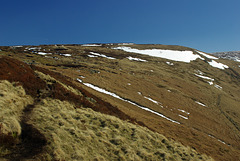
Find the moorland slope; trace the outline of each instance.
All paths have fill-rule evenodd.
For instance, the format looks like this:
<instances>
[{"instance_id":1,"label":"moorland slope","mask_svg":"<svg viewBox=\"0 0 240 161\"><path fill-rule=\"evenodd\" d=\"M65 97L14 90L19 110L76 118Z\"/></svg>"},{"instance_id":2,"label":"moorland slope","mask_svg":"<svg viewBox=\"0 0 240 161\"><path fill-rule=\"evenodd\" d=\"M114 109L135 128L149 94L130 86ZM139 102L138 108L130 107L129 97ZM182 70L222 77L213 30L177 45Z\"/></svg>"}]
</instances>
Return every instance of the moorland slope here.
<instances>
[{"instance_id":1,"label":"moorland slope","mask_svg":"<svg viewBox=\"0 0 240 161\"><path fill-rule=\"evenodd\" d=\"M240 160L240 154L240 107L240 73L239 62L217 58L203 52L190 48L178 46L160 45L114 44L88 44L84 45L52 45L30 46L0 47L0 99L1 113L0 136L1 140L0 157L6 160L33 159L46 160L146 160Z\"/></svg>"}]
</instances>

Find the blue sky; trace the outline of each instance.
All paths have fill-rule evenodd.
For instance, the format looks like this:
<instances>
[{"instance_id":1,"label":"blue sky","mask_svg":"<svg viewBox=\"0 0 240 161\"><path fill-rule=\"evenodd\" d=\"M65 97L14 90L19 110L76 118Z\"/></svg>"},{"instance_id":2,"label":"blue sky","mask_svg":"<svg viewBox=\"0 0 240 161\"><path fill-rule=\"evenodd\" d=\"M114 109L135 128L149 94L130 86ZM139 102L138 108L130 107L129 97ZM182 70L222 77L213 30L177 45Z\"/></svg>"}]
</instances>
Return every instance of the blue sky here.
<instances>
[{"instance_id":1,"label":"blue sky","mask_svg":"<svg viewBox=\"0 0 240 161\"><path fill-rule=\"evenodd\" d=\"M0 12L0 45L28 45L51 44L71 44L94 43L107 43L130 42L144 44L148 43L189 46L205 52L228 51L233 51L240 50L240 0L100 0L43 0L39 1L31 0L2 0Z\"/></svg>"}]
</instances>

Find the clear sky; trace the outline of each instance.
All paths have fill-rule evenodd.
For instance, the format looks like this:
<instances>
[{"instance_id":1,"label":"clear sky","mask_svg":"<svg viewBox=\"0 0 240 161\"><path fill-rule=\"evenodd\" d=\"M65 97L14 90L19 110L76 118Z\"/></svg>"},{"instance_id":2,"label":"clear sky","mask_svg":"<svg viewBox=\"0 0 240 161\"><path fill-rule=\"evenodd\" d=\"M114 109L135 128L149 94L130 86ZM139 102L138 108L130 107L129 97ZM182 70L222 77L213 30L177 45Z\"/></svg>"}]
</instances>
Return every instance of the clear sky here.
<instances>
[{"instance_id":1,"label":"clear sky","mask_svg":"<svg viewBox=\"0 0 240 161\"><path fill-rule=\"evenodd\" d=\"M28 45L51 44L71 44L94 43L110 43L131 42L144 44L147 43L188 46L205 52L228 51L233 51L240 50L240 0L38 0L1 0L0 17L0 45Z\"/></svg>"}]
</instances>

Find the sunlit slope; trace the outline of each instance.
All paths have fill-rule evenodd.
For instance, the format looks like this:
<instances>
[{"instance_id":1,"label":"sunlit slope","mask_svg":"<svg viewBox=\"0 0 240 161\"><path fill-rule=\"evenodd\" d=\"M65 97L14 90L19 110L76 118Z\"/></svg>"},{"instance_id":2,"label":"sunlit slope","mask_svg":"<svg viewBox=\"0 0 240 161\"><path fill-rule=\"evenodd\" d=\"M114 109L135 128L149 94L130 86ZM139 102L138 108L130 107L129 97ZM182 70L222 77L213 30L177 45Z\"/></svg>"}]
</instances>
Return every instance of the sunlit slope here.
<instances>
[{"instance_id":1,"label":"sunlit slope","mask_svg":"<svg viewBox=\"0 0 240 161\"><path fill-rule=\"evenodd\" d=\"M1 121L0 126L0 156L1 160L214 160L206 155L200 154L193 149L185 146L173 140L168 139L162 135L146 128L132 123L138 124L136 120L132 119L119 111L117 117L104 114L103 113L108 113L116 116L117 108L114 112L109 109L104 111L104 108L115 108L98 98L88 93L82 89L72 84L62 76L44 69L43 68L31 67L19 61L5 57L3 57L0 64L2 71L0 74L1 79L0 84L1 89L0 92L1 112L0 117ZM102 113L94 111L95 107L100 107L96 110L102 110ZM36 86L33 88L29 82L34 82ZM124 121L120 119L126 119L129 121ZM22 72L25 75L23 80Z\"/></svg>"},{"instance_id":2,"label":"sunlit slope","mask_svg":"<svg viewBox=\"0 0 240 161\"><path fill-rule=\"evenodd\" d=\"M239 63L227 60L219 59L208 54L194 49L178 46L156 45L118 44L92 44L90 45L70 45L48 46L39 46L33 47L29 46L19 47L2 47L1 55L10 55L23 61L61 74L67 76L69 81L76 86L109 103L114 107L113 112L107 113L111 108L99 111L99 108L92 108L96 111L104 112L108 114L116 116L122 119L132 119L152 130L179 141L186 145L194 148L198 151L209 155L218 160L238 160L239 156L239 143L240 139L239 132L240 122L239 118L240 114L239 105L240 100L239 77Z\"/></svg>"}]
</instances>

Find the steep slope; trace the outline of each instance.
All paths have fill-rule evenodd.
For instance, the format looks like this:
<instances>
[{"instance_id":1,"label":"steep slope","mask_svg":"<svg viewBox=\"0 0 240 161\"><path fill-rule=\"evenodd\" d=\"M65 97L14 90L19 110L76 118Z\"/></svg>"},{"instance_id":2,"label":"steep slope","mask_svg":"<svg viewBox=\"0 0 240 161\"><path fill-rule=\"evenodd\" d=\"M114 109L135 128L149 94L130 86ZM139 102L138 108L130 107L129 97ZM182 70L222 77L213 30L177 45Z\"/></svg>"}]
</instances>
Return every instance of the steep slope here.
<instances>
[{"instance_id":1,"label":"steep slope","mask_svg":"<svg viewBox=\"0 0 240 161\"><path fill-rule=\"evenodd\" d=\"M227 60L222 60L202 52L190 48L178 46L156 45L118 44L93 44L91 45L74 45L42 46L32 47L28 46L18 47L1 47L1 55L7 55L18 59L28 64L35 64L30 67L36 71L34 74L39 79L45 83L43 89L39 90L37 98L44 99L48 97L62 101L69 101L78 106L89 107L96 111L115 116L124 120L129 120L175 140L193 148L200 152L211 156L217 160L239 160L240 154L239 150L240 108L240 91L239 87L240 83L240 74L239 63ZM40 124L35 124L39 129L42 125ZM28 87L23 87L28 94ZM35 103L36 107L41 101ZM79 104L78 99L82 100ZM30 119L26 121L34 121Z\"/></svg>"}]
</instances>

